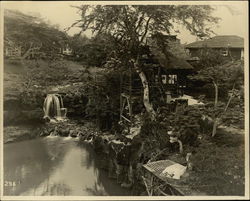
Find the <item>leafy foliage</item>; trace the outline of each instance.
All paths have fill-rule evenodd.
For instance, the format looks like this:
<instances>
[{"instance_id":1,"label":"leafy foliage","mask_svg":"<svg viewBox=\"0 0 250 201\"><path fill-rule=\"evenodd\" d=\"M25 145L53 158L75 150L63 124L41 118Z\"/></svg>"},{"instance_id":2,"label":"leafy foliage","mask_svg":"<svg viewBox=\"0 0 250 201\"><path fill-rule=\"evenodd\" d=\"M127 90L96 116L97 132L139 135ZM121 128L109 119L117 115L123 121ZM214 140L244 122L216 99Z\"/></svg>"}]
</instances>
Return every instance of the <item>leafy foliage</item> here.
<instances>
[{"instance_id":1,"label":"leafy foliage","mask_svg":"<svg viewBox=\"0 0 250 201\"><path fill-rule=\"evenodd\" d=\"M214 106L212 107L207 107L205 112L210 114L208 115L213 119L214 123L213 127L212 136L216 135L216 130L217 126L222 119L223 116L227 111L231 101L235 98L241 98L240 95L239 91L242 87L244 84L243 85L244 75L243 71L244 73L243 67L244 65L242 61L233 61L217 66L209 66L200 70L197 74L190 78L202 80L213 84L215 93L214 98ZM219 95L219 89L222 88L226 90L226 94L228 95L228 99L226 105L225 103L219 104L218 99Z\"/></svg>"},{"instance_id":2,"label":"leafy foliage","mask_svg":"<svg viewBox=\"0 0 250 201\"><path fill-rule=\"evenodd\" d=\"M232 88L234 84L238 85L234 87L240 88L238 87L243 84L242 75L243 77L243 67L244 65L242 61L234 61L232 62L221 63L220 65L214 65L209 62L207 62L211 65L209 65L205 63L206 67L201 70L199 70L197 74L193 76L190 77L193 79L202 80L210 83L214 82L220 86L226 86L228 90Z\"/></svg>"},{"instance_id":3,"label":"leafy foliage","mask_svg":"<svg viewBox=\"0 0 250 201\"><path fill-rule=\"evenodd\" d=\"M148 36L155 33L160 32L170 33L174 28L173 22L179 23L185 26L192 33L201 36L208 35L212 31L205 25L218 22L218 18L212 17L211 14L213 8L209 6L189 6L183 5L179 6L173 5L130 5L96 5L94 6L85 5L78 7L81 12L81 19L74 23L72 26L78 26L84 31L91 29L96 34L102 34L104 33L112 36L116 42L118 53L120 50L121 55L126 52L132 58L138 55L138 49Z\"/></svg>"},{"instance_id":4,"label":"leafy foliage","mask_svg":"<svg viewBox=\"0 0 250 201\"><path fill-rule=\"evenodd\" d=\"M159 117L158 117L161 124L167 126L166 129L168 131L173 131L175 135L176 136L181 140L183 144L193 145L197 144L196 143L197 138L200 133L200 124L201 114L199 108L191 106L181 106L175 113L171 112L170 112L165 108L161 108L161 110L159 110Z\"/></svg>"},{"instance_id":5,"label":"leafy foliage","mask_svg":"<svg viewBox=\"0 0 250 201\"><path fill-rule=\"evenodd\" d=\"M149 100L149 89L147 77L143 71L140 59L143 53L142 49L151 35L158 33L170 33L174 28L174 23L182 24L185 27L192 33L200 36L201 37L209 34L212 30L206 25L215 23L219 20L211 15L213 8L209 6L165 5L85 5L77 7L81 13L81 19L75 22L72 26L80 27L82 31L92 30L94 34L105 34L110 36L115 48L114 55L115 53L115 59L117 58L126 66L129 60L133 65L134 68L140 77L144 92L143 102L147 112L150 114L153 120L155 117L155 112L153 107Z\"/></svg>"},{"instance_id":6,"label":"leafy foliage","mask_svg":"<svg viewBox=\"0 0 250 201\"><path fill-rule=\"evenodd\" d=\"M198 62L193 64L196 70L201 70L205 68L213 66L217 66L222 65L230 61L232 61L228 58L223 56L219 50L218 51L214 49L206 47L205 47L201 49L199 53L199 60Z\"/></svg>"},{"instance_id":7,"label":"leafy foliage","mask_svg":"<svg viewBox=\"0 0 250 201\"><path fill-rule=\"evenodd\" d=\"M83 52L82 47L87 44L88 44L90 39L85 35L81 34L74 34L73 36L69 38L71 48L72 48L74 56L79 55Z\"/></svg>"},{"instance_id":8,"label":"leafy foliage","mask_svg":"<svg viewBox=\"0 0 250 201\"><path fill-rule=\"evenodd\" d=\"M231 127L234 127L244 129L245 116L244 115L244 101L243 99L235 98L231 101L230 106L227 111L221 118L222 118L221 121L223 124L224 125Z\"/></svg>"},{"instance_id":9,"label":"leafy foliage","mask_svg":"<svg viewBox=\"0 0 250 201\"><path fill-rule=\"evenodd\" d=\"M98 126L102 129L110 129L117 124L119 120L120 100L120 92L119 87L114 88L114 86L119 86L120 84L119 72L111 70L112 71L106 71L105 74L95 77L91 77L85 89L85 93L89 99L88 103L86 106L86 113L88 118L96 119Z\"/></svg>"}]
</instances>

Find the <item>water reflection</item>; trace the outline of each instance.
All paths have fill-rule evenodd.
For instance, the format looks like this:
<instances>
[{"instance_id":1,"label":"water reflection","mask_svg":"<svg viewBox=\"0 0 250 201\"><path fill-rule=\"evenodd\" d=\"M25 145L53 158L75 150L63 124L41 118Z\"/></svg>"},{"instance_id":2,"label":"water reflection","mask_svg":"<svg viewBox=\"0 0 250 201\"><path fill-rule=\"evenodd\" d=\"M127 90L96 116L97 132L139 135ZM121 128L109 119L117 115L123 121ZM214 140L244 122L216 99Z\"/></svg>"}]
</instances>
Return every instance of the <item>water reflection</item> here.
<instances>
[{"instance_id":1,"label":"water reflection","mask_svg":"<svg viewBox=\"0 0 250 201\"><path fill-rule=\"evenodd\" d=\"M129 192L125 189L121 188L115 181L108 178L107 172L106 172L98 167L98 157L88 145L80 144L75 138L49 137L45 138L4 145L4 176L5 182L14 182L16 186L10 185L5 185L4 191L4 195L75 195L79 196L84 195L129 195Z\"/></svg>"}]
</instances>

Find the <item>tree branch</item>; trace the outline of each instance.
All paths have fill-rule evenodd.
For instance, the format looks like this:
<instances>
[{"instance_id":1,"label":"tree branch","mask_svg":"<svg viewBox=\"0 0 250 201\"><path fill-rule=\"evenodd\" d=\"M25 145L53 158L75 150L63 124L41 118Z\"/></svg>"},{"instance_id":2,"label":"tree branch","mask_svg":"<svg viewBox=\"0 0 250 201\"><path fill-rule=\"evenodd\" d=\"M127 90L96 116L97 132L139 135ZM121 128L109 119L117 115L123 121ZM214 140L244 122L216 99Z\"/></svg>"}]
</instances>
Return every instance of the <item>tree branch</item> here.
<instances>
[{"instance_id":1,"label":"tree branch","mask_svg":"<svg viewBox=\"0 0 250 201\"><path fill-rule=\"evenodd\" d=\"M143 11L142 15L139 20L137 25L136 25L135 29L137 32L137 30L141 25L141 24L144 19L145 13Z\"/></svg>"},{"instance_id":2,"label":"tree branch","mask_svg":"<svg viewBox=\"0 0 250 201\"><path fill-rule=\"evenodd\" d=\"M146 23L145 27L145 31L140 41L140 43L142 43L147 34L150 20L153 18L149 17Z\"/></svg>"},{"instance_id":3,"label":"tree branch","mask_svg":"<svg viewBox=\"0 0 250 201\"><path fill-rule=\"evenodd\" d=\"M218 107L217 106L218 100L218 86L216 82L214 80L213 83L215 90L215 97L214 108Z\"/></svg>"}]
</instances>

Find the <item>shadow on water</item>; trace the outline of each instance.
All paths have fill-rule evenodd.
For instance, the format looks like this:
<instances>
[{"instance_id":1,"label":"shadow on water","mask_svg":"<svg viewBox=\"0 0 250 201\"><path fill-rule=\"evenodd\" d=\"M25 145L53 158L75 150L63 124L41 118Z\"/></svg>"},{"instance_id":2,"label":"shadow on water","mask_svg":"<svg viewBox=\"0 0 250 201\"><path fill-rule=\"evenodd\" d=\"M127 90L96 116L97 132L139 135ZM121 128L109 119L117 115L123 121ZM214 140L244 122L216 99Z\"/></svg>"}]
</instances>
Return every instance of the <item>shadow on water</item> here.
<instances>
[{"instance_id":1,"label":"shadow on water","mask_svg":"<svg viewBox=\"0 0 250 201\"><path fill-rule=\"evenodd\" d=\"M108 176L107 172L102 169L101 168L100 162L103 158L98 157L89 145L79 143L75 138L49 137L37 139L4 145L4 181L5 179L4 195L75 195L79 196L90 195L129 195L129 191L120 187L115 180L111 180Z\"/></svg>"},{"instance_id":2,"label":"shadow on water","mask_svg":"<svg viewBox=\"0 0 250 201\"><path fill-rule=\"evenodd\" d=\"M119 184L117 184L115 179L109 179L106 167L107 168L108 159L106 158L105 154L95 153L90 145L83 143L78 143L78 146L83 147L86 149L88 154L86 155L87 159L86 167L89 168L93 168L94 166L94 170L97 174L96 181L92 187L91 188L87 188L84 190L95 196L104 196L113 195L115 192L115 195L120 196L127 196L132 195L130 191L126 189L120 190L122 189Z\"/></svg>"},{"instance_id":3,"label":"shadow on water","mask_svg":"<svg viewBox=\"0 0 250 201\"><path fill-rule=\"evenodd\" d=\"M60 166L62 162L60 159L64 157L64 156L68 149L60 149L61 145L53 146L57 141L49 140L51 141L43 140L30 140L26 141L4 145L4 173L5 183L4 194L9 195L19 195L23 192L27 191L32 185L35 194L36 189L39 185L45 181L49 178L52 173L55 166Z\"/></svg>"}]
</instances>

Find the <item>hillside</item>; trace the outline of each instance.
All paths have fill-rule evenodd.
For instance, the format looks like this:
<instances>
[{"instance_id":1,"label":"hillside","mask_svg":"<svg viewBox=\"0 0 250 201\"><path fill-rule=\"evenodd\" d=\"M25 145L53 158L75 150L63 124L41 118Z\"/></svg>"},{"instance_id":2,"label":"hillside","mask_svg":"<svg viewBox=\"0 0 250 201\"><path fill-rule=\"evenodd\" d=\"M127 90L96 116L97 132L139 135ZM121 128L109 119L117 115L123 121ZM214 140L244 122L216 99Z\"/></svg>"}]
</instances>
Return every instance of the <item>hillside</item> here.
<instances>
[{"instance_id":1,"label":"hillside","mask_svg":"<svg viewBox=\"0 0 250 201\"><path fill-rule=\"evenodd\" d=\"M40 50L44 52L58 49L59 48L66 43L67 43L68 37L66 33L59 30L55 25L51 25L45 22L43 19L29 15L24 14L18 11L9 10L5 10L4 15L4 35L5 45L11 41L13 43L18 46L21 46L23 55L31 46L37 46L41 47Z\"/></svg>"}]
</instances>

